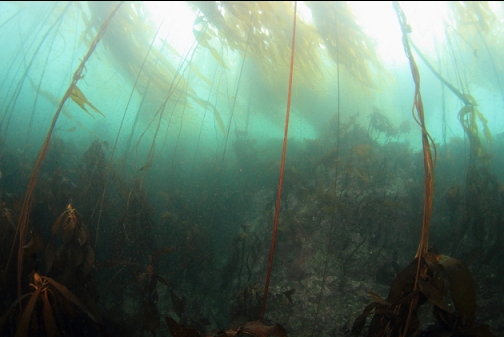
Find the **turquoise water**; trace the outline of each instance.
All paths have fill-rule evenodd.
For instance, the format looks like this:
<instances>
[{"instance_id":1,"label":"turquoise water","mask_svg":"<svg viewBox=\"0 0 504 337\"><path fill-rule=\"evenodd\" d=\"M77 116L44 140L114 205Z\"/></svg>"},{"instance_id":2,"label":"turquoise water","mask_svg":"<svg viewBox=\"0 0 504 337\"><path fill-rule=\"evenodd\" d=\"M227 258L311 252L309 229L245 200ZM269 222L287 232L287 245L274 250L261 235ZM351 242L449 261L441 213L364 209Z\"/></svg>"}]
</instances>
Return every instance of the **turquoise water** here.
<instances>
[{"instance_id":1,"label":"turquoise water","mask_svg":"<svg viewBox=\"0 0 504 337\"><path fill-rule=\"evenodd\" d=\"M327 335L361 307L367 290L378 288L384 298L396 268L407 266L416 252L422 219L424 173L421 130L412 111L415 87L396 15L390 3L298 2L294 54L291 47L293 32L293 2L124 2L107 22L117 2L0 2L0 187L3 237L1 256L3 289L17 289L15 262L18 258L15 233L31 176L38 179L28 214L26 245L36 232L43 239L43 248L25 259L21 274L24 281L33 270L49 275L82 296L93 298L90 305L113 323L132 320L131 335L153 330L168 334L167 326L134 321L143 313L153 321L175 312L173 291L188 301L181 322L204 325L204 329L227 328L234 319L258 320L256 299L262 296L280 172L288 99L291 55L294 61L285 167L285 183L280 206L279 251L275 264L270 319L284 325L292 336L314 334ZM436 6L403 3L404 12L411 29L408 42L418 48L412 54L419 71L426 126L436 161L431 242L441 253L459 258L469 266L483 294L478 324L494 320L491 330L503 332L503 323L494 315L492 295L500 291L502 227L504 126L502 4L440 3ZM80 212L82 221L68 226L80 234L62 234L54 224L70 205ZM157 272L158 282L144 284L136 298L133 284L145 282L145 269L152 264ZM69 257L51 270L49 248ZM15 301L14 291L2 295L2 313ZM283 294L297 288L293 304ZM42 153L43 164L37 168L34 161ZM25 281L22 293L31 290ZM93 291L84 289L88 281Z\"/></svg>"}]
</instances>

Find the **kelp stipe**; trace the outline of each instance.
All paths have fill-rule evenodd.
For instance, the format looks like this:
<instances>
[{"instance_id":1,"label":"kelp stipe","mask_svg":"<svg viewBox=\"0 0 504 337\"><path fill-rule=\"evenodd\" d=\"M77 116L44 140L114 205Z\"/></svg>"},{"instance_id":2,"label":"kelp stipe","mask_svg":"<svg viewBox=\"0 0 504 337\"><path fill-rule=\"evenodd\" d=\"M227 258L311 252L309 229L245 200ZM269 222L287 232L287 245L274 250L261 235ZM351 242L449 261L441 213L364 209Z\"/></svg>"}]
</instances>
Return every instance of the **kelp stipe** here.
<instances>
[{"instance_id":1,"label":"kelp stipe","mask_svg":"<svg viewBox=\"0 0 504 337\"><path fill-rule=\"evenodd\" d=\"M64 104L76 91L78 81L83 78L82 74L85 68L86 63L94 51L107 29L108 25L123 2L119 2L109 15L107 19L103 24L90 46L86 54L72 77L72 81L64 95L53 117L51 124L40 151L34 166L20 213L20 217L18 223L16 235L19 235L19 239L17 265L17 288L18 296L21 296L22 288L21 280L22 276L23 260L24 254L23 247L25 242L33 196L41 168L48 151L51 138L53 132L57 121ZM15 239L12 244L15 245ZM7 262L7 269L9 264Z\"/></svg>"},{"instance_id":2,"label":"kelp stipe","mask_svg":"<svg viewBox=\"0 0 504 337\"><path fill-rule=\"evenodd\" d=\"M148 57L155 40L157 38L159 31L162 26L162 22L158 28L152 40L148 50L146 53L141 66L137 75L129 96L116 136L112 150L110 162L112 162L116 151L119 138L129 106L131 102L134 93ZM95 250L97 247L99 235L100 224L104 206L105 196L107 191L108 183L110 175L110 165L105 174L105 180L103 186L103 190L102 194L100 198L100 204L96 228L96 235L94 245ZM128 151L138 118L138 113L136 118L129 137L126 150L124 155L127 155ZM147 88L143 95L142 101L145 98L149 84L147 84ZM124 160L121 170L125 167L126 160Z\"/></svg>"},{"instance_id":3,"label":"kelp stipe","mask_svg":"<svg viewBox=\"0 0 504 337\"><path fill-rule=\"evenodd\" d=\"M429 226L432 209L433 194L434 164L431 152L431 146L435 147L425 125L424 113L422 99L420 92L420 78L417 66L412 55L408 35L412 31L398 2L392 2L401 26L404 49L408 58L415 86L413 110L413 116L420 126L422 131L422 141L425 179L424 184L424 206L421 237L415 258L408 266L399 272L392 284L387 298L383 299L375 293L369 292L368 296L372 303L365 308L360 316L356 319L350 332L351 336L359 336L365 325L367 316L374 314L367 332L367 337L379 337L386 336L405 337L412 336L420 327L420 321L417 311L424 303L431 302L434 306L433 314L442 327L432 332L450 331L453 335L476 336L494 336L485 325L474 327L476 303L475 286L470 270L458 260L450 257L439 254L434 250L429 250ZM456 312L451 312L445 302L444 282L441 276L444 270L449 280L451 296Z\"/></svg>"},{"instance_id":4,"label":"kelp stipe","mask_svg":"<svg viewBox=\"0 0 504 337\"><path fill-rule=\"evenodd\" d=\"M274 254L280 209L281 198L283 182L285 167L285 163L287 144L290 112L294 63L296 30L296 23L297 1L294 1L294 8L291 49L291 53L289 75L286 115L285 121L283 142L280 173L277 196L276 200L275 213L272 236L270 251L268 261L268 266L265 284L265 286L260 317L261 322L263 322L265 313L272 267Z\"/></svg>"},{"instance_id":5,"label":"kelp stipe","mask_svg":"<svg viewBox=\"0 0 504 337\"><path fill-rule=\"evenodd\" d=\"M425 298L420 297L418 282L421 276L433 277L431 272L428 276L424 259L427 255L429 226L432 209L433 187L433 163L430 146L430 137L425 126L423 103L420 91L420 79L418 69L412 55L407 35L412 32L410 27L407 23L405 15L396 0L393 4L402 32L402 40L405 52L408 59L415 86L414 99L412 110L413 117L422 129L422 144L424 164L424 188L422 228L420 241L415 258L408 267L399 272L392 284L388 297L384 299L369 291L368 296L372 301L354 321L350 334L354 336L359 336L366 323L366 318L375 311L366 336L389 336L404 337L409 336L418 329L419 323L416 311L418 307L426 302Z\"/></svg>"},{"instance_id":6,"label":"kelp stipe","mask_svg":"<svg viewBox=\"0 0 504 337\"><path fill-rule=\"evenodd\" d=\"M422 267L421 263L428 253L429 233L429 228L432 211L434 180L434 165L431 152L431 144L435 148L434 144L426 128L424 114L423 102L420 91L420 77L418 69L412 54L407 35L411 32L405 16L396 0L393 5L398 17L403 36L402 36L405 52L409 62L415 86L414 100L412 112L414 117L420 126L422 131L422 144L424 159L425 186L424 187L424 207L422 221L422 228L421 237L416 256L417 262L417 266L413 291L418 290L418 283L421 273L426 273L425 267ZM404 328L403 337L407 334L412 316L419 299L419 297L412 299L409 308L408 316ZM415 116L415 109L417 114Z\"/></svg>"}]
</instances>

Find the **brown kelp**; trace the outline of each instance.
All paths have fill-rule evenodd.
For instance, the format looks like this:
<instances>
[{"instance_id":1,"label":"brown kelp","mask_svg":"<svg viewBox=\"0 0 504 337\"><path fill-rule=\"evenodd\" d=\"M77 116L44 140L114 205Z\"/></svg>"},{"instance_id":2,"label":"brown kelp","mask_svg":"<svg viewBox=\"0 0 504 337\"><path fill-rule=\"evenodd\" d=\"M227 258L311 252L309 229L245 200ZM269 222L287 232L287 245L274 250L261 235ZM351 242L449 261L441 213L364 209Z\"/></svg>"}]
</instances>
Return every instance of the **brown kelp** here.
<instances>
[{"instance_id":1,"label":"brown kelp","mask_svg":"<svg viewBox=\"0 0 504 337\"><path fill-rule=\"evenodd\" d=\"M431 277L424 261L428 252L429 225L432 209L433 187L433 162L431 154L430 138L425 125L423 104L420 89L420 79L418 69L411 53L408 38L411 29L407 23L406 18L398 2L393 2L402 29L404 49L408 58L415 86L413 109L413 116L422 129L422 141L424 161L425 182L424 189L424 207L422 221L422 229L420 241L415 259L411 262L410 266L398 274L391 288L389 295L385 301L380 303L387 303L391 311L376 310L381 308L377 305L368 305L364 311L356 320L352 329L352 334L359 335L361 330L364 326L366 318L375 308L375 313L369 328L368 336L384 336L388 335L405 337L409 336L417 330L419 326L418 318L416 313L419 306L425 303L425 298L420 296L419 287L419 280Z\"/></svg>"},{"instance_id":2,"label":"brown kelp","mask_svg":"<svg viewBox=\"0 0 504 337\"><path fill-rule=\"evenodd\" d=\"M96 36L83 59L72 77L72 81L61 101L53 117L50 128L47 134L34 166L21 211L17 229L19 238L17 265L18 295L21 296L21 283L23 264L23 248L26 237L27 228L33 196L39 175L40 170L46 156L54 129L60 113L65 102L70 98L77 88L77 82L83 78L83 72L87 61L90 57L107 29L109 23L122 4L121 1L112 11Z\"/></svg>"},{"instance_id":3,"label":"brown kelp","mask_svg":"<svg viewBox=\"0 0 504 337\"><path fill-rule=\"evenodd\" d=\"M271 274L274 255L280 210L283 181L285 169L285 162L287 146L289 123L291 100L294 63L294 58L296 35L296 16L297 2L295 2L294 7L293 20L291 54L290 63L289 82L287 98L286 117L285 121L283 142L281 162L277 196L275 207L275 213L270 251L268 261L268 266L265 284L265 288L263 298L260 318L263 323L265 313L268 294L268 290Z\"/></svg>"},{"instance_id":4,"label":"brown kelp","mask_svg":"<svg viewBox=\"0 0 504 337\"><path fill-rule=\"evenodd\" d=\"M416 111L415 118L422 129L422 138L424 161L425 182L424 193L424 207L421 237L416 256L409 266L400 271L392 284L388 297L384 299L373 293L368 294L373 304L368 305L354 323L351 334L356 336L360 334L364 326L367 316L374 312L368 331L367 336L392 336L403 337L412 336L420 326L420 321L418 315L418 309L428 301L435 305L434 316L450 331L456 331L461 334L470 336L491 335L486 327L474 327L474 321L476 304L474 283L468 268L459 261L450 257L443 256L428 250L429 230L429 225L432 209L433 187L433 162L431 154L431 140L425 125L424 113L422 99L420 92L420 76L409 45L408 36L410 29L405 16L398 2L393 3L402 29L405 52L409 60L415 86L413 111ZM439 274L445 270L450 281L451 294L455 307L455 314L450 311L444 301L444 284Z\"/></svg>"},{"instance_id":5,"label":"brown kelp","mask_svg":"<svg viewBox=\"0 0 504 337\"><path fill-rule=\"evenodd\" d=\"M60 335L65 331L65 327L61 324L67 320L73 315L72 308L61 301L65 301L76 306L90 318L95 323L100 324L100 318L95 317L78 297L65 286L51 278L46 276L41 276L38 272L33 272L31 276L31 283L29 284L33 291L20 296L12 305L9 310L0 317L0 332L6 333L6 326L7 321L16 319L15 317L11 317L18 304L22 307L22 303L25 299L29 298L27 303L19 314L16 323L11 324L16 326L15 335L20 337L44 334L48 336L56 336ZM32 319L38 317L42 316L42 320Z\"/></svg>"},{"instance_id":6,"label":"brown kelp","mask_svg":"<svg viewBox=\"0 0 504 337\"><path fill-rule=\"evenodd\" d=\"M492 293L500 288L503 234L502 223L503 187L491 169L503 162L496 154L502 145L490 115L480 114L494 103L485 92L478 77L468 82L470 68L461 59L477 62L472 53L462 57L464 45L455 46L437 53L441 84L433 77L421 77L451 90L462 102L446 100L446 118L442 145L434 144L428 133L439 138L438 96L430 82L421 88L426 103L424 117L419 72L407 44L414 49L405 16L399 12L407 58L390 66L401 82L410 70L414 78L405 84L377 82L381 49L374 50L368 23L351 12L367 9L347 3L295 2L262 2L223 2L169 4L161 15L151 3L131 2L121 4L92 56L60 105L68 85L57 80L70 77L117 3L74 3L55 35L48 35L24 86L8 131L13 134L29 125L16 119L36 107L34 122L44 125L47 109L63 112L53 130L49 148L32 186L35 191L29 206L21 203L36 154L38 132L28 135L34 144L0 140L0 239L0 265L6 261L11 247L23 246L21 299L16 302L14 265L0 273L0 324L5 334L14 334L21 317L29 333L49 335L75 328L73 317L63 324L67 309L76 313L77 320L94 329L93 319L44 281L46 276L66 287L105 328L104 335L136 336L142 334L186 336L308 336L352 334L374 336L493 336L482 321L488 321L494 330L502 326L497 314L500 303ZM26 54L8 74L16 74L4 103L7 123L17 84L46 30L67 4L61 4L38 34L30 35L17 55ZM418 127L410 134L409 110L410 100ZM429 41L418 39L419 48L430 61ZM156 247L170 246L167 259L157 259ZM286 122L279 125L287 88L288 98ZM23 242L14 237L17 223L25 230ZM414 99L402 91L411 81L415 86ZM470 33L454 23L447 34ZM353 325L343 326L358 309L362 313ZM185 29L178 31L170 15L185 22ZM476 284L480 285L480 312L476 313ZM431 312L436 325L421 325ZM472 48L481 48L470 37L464 36ZM384 55L400 61L402 52ZM467 171L465 153L474 164ZM39 275L28 282L31 269ZM436 183L433 187L433 169L436 161ZM25 212L25 228L18 217ZM294 85L287 87L289 73ZM271 239L271 222L276 232Z\"/></svg>"}]
</instances>

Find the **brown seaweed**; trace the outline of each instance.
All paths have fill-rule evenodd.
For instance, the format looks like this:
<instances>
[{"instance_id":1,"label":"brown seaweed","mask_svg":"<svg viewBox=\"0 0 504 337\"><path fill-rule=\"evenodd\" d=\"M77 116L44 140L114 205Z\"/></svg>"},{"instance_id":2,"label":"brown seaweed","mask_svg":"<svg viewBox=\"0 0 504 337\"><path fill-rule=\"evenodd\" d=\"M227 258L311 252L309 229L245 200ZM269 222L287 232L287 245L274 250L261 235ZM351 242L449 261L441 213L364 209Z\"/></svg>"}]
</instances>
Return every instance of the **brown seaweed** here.
<instances>
[{"instance_id":1,"label":"brown seaweed","mask_svg":"<svg viewBox=\"0 0 504 337\"><path fill-rule=\"evenodd\" d=\"M372 293L371 299L375 302L367 306L362 313L354 322L351 332L352 336L359 336L365 324L366 319L374 310L374 315L368 329L367 337L396 336L412 336L414 332L418 330L420 323L417 312L420 307L428 301L434 305L433 315L440 324L436 331L452 331L467 336L493 336L486 326L474 326L476 304L475 285L469 269L458 260L444 255L434 255L430 252L420 265L417 259L413 260L410 265L401 271L392 284L388 297L384 301L379 295ZM444 289L444 283L441 277L442 273L446 274L449 281L451 298L455 307L455 312L451 311L446 303L447 296ZM417 280L416 275L417 264L425 271ZM413 287L416 281L418 285L418 291Z\"/></svg>"},{"instance_id":2,"label":"brown seaweed","mask_svg":"<svg viewBox=\"0 0 504 337\"><path fill-rule=\"evenodd\" d=\"M19 237L17 268L18 297L22 295L21 282L23 266L23 247L25 244L27 229L35 189L41 168L47 154L52 135L57 121L64 104L71 96L78 81L82 78L85 65L95 49L107 29L108 25L123 2L119 2L113 9L103 24L77 69L73 75L71 83L67 89L54 115L48 132L46 136L32 172L20 215L17 230Z\"/></svg>"},{"instance_id":3,"label":"brown seaweed","mask_svg":"<svg viewBox=\"0 0 504 337\"><path fill-rule=\"evenodd\" d=\"M1 332L11 313L25 299L29 297L28 303L22 308L16 324L17 326L15 335L19 337L29 336L39 334L42 329L47 336L53 336L62 335L64 328L61 323L66 317L70 317L73 313L72 309L65 309L64 303L61 303L61 299L73 304L88 316L93 322L101 324L101 318L93 314L87 307L75 294L62 284L49 277L39 275L36 271L32 275L32 283L29 284L35 291L20 296L4 314L0 319L0 332ZM42 321L32 320L32 316L37 316L42 317ZM56 321L55 313L59 319ZM41 301L41 305L36 305ZM57 300L56 297L62 298Z\"/></svg>"}]
</instances>

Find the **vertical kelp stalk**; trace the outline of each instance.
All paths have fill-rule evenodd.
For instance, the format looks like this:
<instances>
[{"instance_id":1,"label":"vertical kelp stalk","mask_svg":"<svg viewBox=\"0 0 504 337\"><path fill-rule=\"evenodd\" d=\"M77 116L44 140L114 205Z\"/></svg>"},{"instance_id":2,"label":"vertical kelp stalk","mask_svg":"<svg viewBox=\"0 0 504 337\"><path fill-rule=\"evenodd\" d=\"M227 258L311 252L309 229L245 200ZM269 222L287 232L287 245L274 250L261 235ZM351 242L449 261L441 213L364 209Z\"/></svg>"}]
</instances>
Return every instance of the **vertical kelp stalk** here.
<instances>
[{"instance_id":1,"label":"vertical kelp stalk","mask_svg":"<svg viewBox=\"0 0 504 337\"><path fill-rule=\"evenodd\" d=\"M402 40L405 52L408 59L415 86L414 101L412 110L413 116L421 128L422 134L422 143L424 159L424 172L425 176L424 195L424 208L423 212L421 237L416 255L418 261L413 291L418 291L418 281L421 271L422 262L428 251L429 237L429 226L432 210L434 179L434 163L433 163L430 145L431 138L427 130L425 125L423 104L420 89L420 78L418 68L412 55L408 39L408 35L411 31L411 27L407 23L405 15L400 7L398 2L394 0L393 5L395 10L402 30ZM403 336L406 336L411 318L413 309L415 308L418 300L418 296L411 301L408 315L404 329ZM417 114L415 115L415 109Z\"/></svg>"},{"instance_id":2,"label":"vertical kelp stalk","mask_svg":"<svg viewBox=\"0 0 504 337\"><path fill-rule=\"evenodd\" d=\"M253 29L252 23L248 32L245 50L241 64L235 91L228 124L227 127L225 136L224 147L222 154L219 168L221 172L218 176L217 183L216 181L215 195L218 195L220 190L222 175L222 171L224 171L224 164L226 156L227 148L230 132L232 121L233 121L235 105L241 83L241 79L243 71L249 45L250 41L250 37ZM212 209L211 221L213 222L215 215L215 210L218 208L214 206ZM217 199L214 200L214 205L216 205Z\"/></svg>"},{"instance_id":3,"label":"vertical kelp stalk","mask_svg":"<svg viewBox=\"0 0 504 337\"><path fill-rule=\"evenodd\" d=\"M73 76L72 81L64 95L53 117L51 124L36 161L32 172L25 197L20 213L16 234L19 234L18 258L17 263L17 285L18 297L21 296L21 283L22 271L24 252L23 248L26 237L27 228L34 191L36 186L41 167L47 154L52 134L63 106L76 87L78 81L83 78L82 73L88 60L94 51L97 45L103 36L107 28L109 23L123 2L119 2L107 19L103 24L89 48L89 49ZM13 247L17 240L13 239ZM7 266L9 265L9 260Z\"/></svg>"},{"instance_id":4,"label":"vertical kelp stalk","mask_svg":"<svg viewBox=\"0 0 504 337\"><path fill-rule=\"evenodd\" d=\"M166 98L165 99L156 113L151 122L154 122L154 118L156 118L159 114L159 120L156 126L155 132L151 144L149 151L147 155L146 164L141 168L142 174L139 180L140 188L142 188L145 178L147 170L152 164L154 157L154 151L163 116L168 102L172 96L173 93L176 89L186 70L189 65L188 62L184 69L184 65L187 63L183 60L187 60L187 56L192 50L191 60L198 45L195 45L197 41L195 40L187 52L187 55L181 60L174 77L166 94ZM168 128L171 123L171 118L180 98L180 94L172 110L168 124ZM139 139L135 147L137 149L141 139L151 124L150 123L144 132Z\"/></svg>"},{"instance_id":5,"label":"vertical kelp stalk","mask_svg":"<svg viewBox=\"0 0 504 337\"><path fill-rule=\"evenodd\" d=\"M171 169L173 171L175 163L178 146L179 146L180 138L183 126L183 122L187 104L187 99L189 80L189 74L185 82L184 93L184 106L182 110L181 116L180 127L178 132L174 150L173 153ZM189 66L192 64L196 49L199 45L198 43L193 50L185 68L182 74L183 75ZM168 127L171 123L171 119L180 99L180 96L179 96L172 110ZM165 144L168 137L168 129L167 127L165 138ZM193 47L196 42L196 39L193 43ZM190 52L191 48L188 52L188 55ZM205 110L206 113L207 106ZM199 137L198 140L199 143Z\"/></svg>"},{"instance_id":6,"label":"vertical kelp stalk","mask_svg":"<svg viewBox=\"0 0 504 337\"><path fill-rule=\"evenodd\" d=\"M119 138L129 106L132 100L132 98L137 86L137 84L144 68L146 61L149 55L153 45L163 24L164 20L160 24L157 31L153 38L148 50L145 56L130 93L117 133L110 159L110 165L108 165L105 181L101 198L100 202L100 206L98 216L96 230L96 235L95 239L94 248L96 251L99 234L99 231L104 202L105 196L107 189L110 173L112 162L116 151ZM127 145L126 152L127 153L132 136L135 125L138 119L138 112L132 129ZM146 89L141 102L138 109L140 109L141 105L147 94L150 82L150 78L147 84ZM123 166L125 165L126 161L125 159Z\"/></svg>"},{"instance_id":7,"label":"vertical kelp stalk","mask_svg":"<svg viewBox=\"0 0 504 337\"><path fill-rule=\"evenodd\" d=\"M231 126L232 121L233 119L235 106L240 86L242 73L243 73L244 65L247 55L248 48L249 46L251 33L253 29L253 25L251 25L249 29L244 55L242 61L235 91L232 104L230 118L227 126L227 130L225 139L224 148L221 160L221 169L224 164L227 147ZM219 177L219 183L220 181L220 175Z\"/></svg>"},{"instance_id":8,"label":"vertical kelp stalk","mask_svg":"<svg viewBox=\"0 0 504 337\"><path fill-rule=\"evenodd\" d=\"M191 180L192 180L194 173L194 169L199 148L200 142L205 120L206 114L208 110L208 106L206 106L203 115L202 121L200 127L196 144L196 148L194 154L192 163L190 171L191 176ZM217 72L219 66L217 65L216 67L213 75L211 84L207 98L207 101L210 101L211 97L211 93L214 87L215 79Z\"/></svg>"},{"instance_id":9,"label":"vertical kelp stalk","mask_svg":"<svg viewBox=\"0 0 504 337\"><path fill-rule=\"evenodd\" d=\"M278 223L280 208L282 190L286 155L287 141L289 122L291 101L292 85L294 65L295 43L296 29L297 1L294 1L293 24L292 35L291 52L289 76L286 115L284 130L283 146L281 160L280 173L276 203L271 245L270 249L266 279L260 315L260 321L263 322L265 313L269 286L272 268Z\"/></svg>"}]
</instances>

